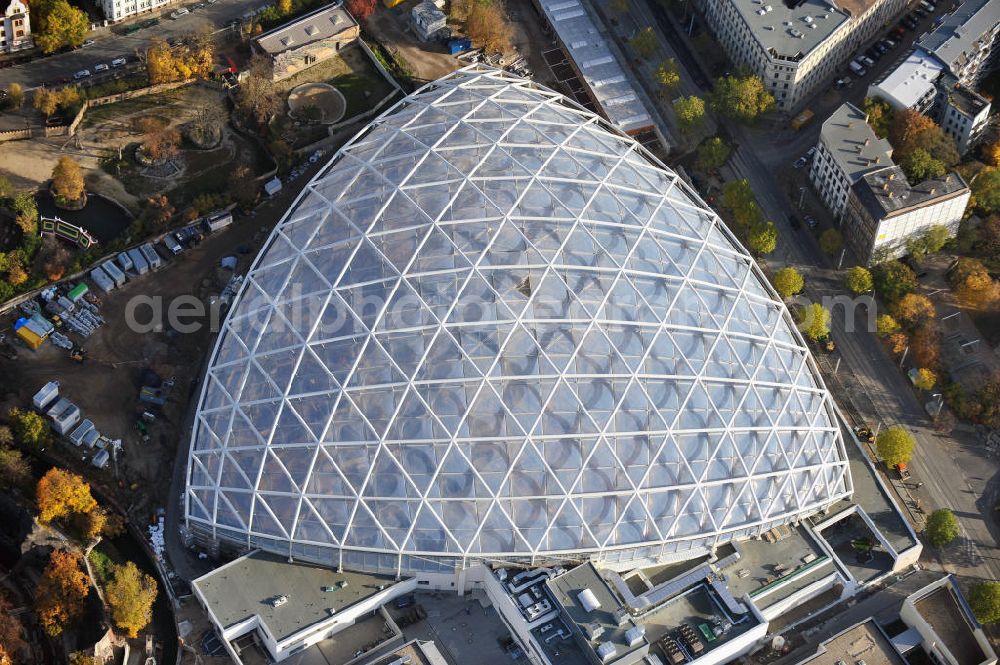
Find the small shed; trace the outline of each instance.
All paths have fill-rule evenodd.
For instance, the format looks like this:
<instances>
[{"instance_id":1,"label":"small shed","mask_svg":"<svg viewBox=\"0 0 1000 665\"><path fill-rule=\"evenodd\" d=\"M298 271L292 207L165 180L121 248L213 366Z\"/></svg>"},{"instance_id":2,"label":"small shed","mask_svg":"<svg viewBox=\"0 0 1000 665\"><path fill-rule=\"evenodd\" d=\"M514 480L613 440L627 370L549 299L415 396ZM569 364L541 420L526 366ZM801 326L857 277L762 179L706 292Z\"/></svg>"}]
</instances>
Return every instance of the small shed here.
<instances>
[{"instance_id":1,"label":"small shed","mask_svg":"<svg viewBox=\"0 0 1000 665\"><path fill-rule=\"evenodd\" d=\"M96 428L90 419L85 419L69 434L69 438L73 445L79 447L83 444L85 435Z\"/></svg>"},{"instance_id":2,"label":"small shed","mask_svg":"<svg viewBox=\"0 0 1000 665\"><path fill-rule=\"evenodd\" d=\"M137 246L133 248L129 249L127 253L134 267L134 271L139 275L145 275L149 270L149 265L143 254Z\"/></svg>"},{"instance_id":3,"label":"small shed","mask_svg":"<svg viewBox=\"0 0 1000 665\"><path fill-rule=\"evenodd\" d=\"M270 197L280 192L282 188L282 184L280 179L276 176L265 183L264 188L266 195Z\"/></svg>"},{"instance_id":4,"label":"small shed","mask_svg":"<svg viewBox=\"0 0 1000 665\"><path fill-rule=\"evenodd\" d=\"M91 280L106 294L111 292L115 287L115 283L101 267L97 265L90 273Z\"/></svg>"},{"instance_id":5,"label":"small shed","mask_svg":"<svg viewBox=\"0 0 1000 665\"><path fill-rule=\"evenodd\" d=\"M93 448L97 442L100 437L100 433L96 428L92 428L87 432L83 435L82 443L89 448Z\"/></svg>"},{"instance_id":6,"label":"small shed","mask_svg":"<svg viewBox=\"0 0 1000 665\"><path fill-rule=\"evenodd\" d=\"M424 41L430 40L433 36L447 27L447 17L431 2L426 0L411 9L411 16L416 34Z\"/></svg>"},{"instance_id":7,"label":"small shed","mask_svg":"<svg viewBox=\"0 0 1000 665\"><path fill-rule=\"evenodd\" d=\"M70 300L75 303L79 301L89 290L88 286L85 283L81 282L71 289L67 295Z\"/></svg>"},{"instance_id":8,"label":"small shed","mask_svg":"<svg viewBox=\"0 0 1000 665\"><path fill-rule=\"evenodd\" d=\"M127 251L121 253L117 256L116 260L122 271L130 271L135 269L133 262L130 256Z\"/></svg>"},{"instance_id":9,"label":"small shed","mask_svg":"<svg viewBox=\"0 0 1000 665\"><path fill-rule=\"evenodd\" d=\"M56 400L59 395L59 383L52 381L43 386L33 397L33 405L36 410L42 411Z\"/></svg>"},{"instance_id":10,"label":"small shed","mask_svg":"<svg viewBox=\"0 0 1000 665\"><path fill-rule=\"evenodd\" d=\"M162 259L151 244L147 243L140 248L143 255L152 270L159 269L162 265Z\"/></svg>"},{"instance_id":11,"label":"small shed","mask_svg":"<svg viewBox=\"0 0 1000 665\"><path fill-rule=\"evenodd\" d=\"M94 456L92 460L92 465L100 469L105 468L110 458L110 454L107 449L102 449L97 452Z\"/></svg>"},{"instance_id":12,"label":"small shed","mask_svg":"<svg viewBox=\"0 0 1000 665\"><path fill-rule=\"evenodd\" d=\"M103 269L114 282L117 287L123 286L126 282L126 277L124 273L112 260L108 260L101 265Z\"/></svg>"}]
</instances>

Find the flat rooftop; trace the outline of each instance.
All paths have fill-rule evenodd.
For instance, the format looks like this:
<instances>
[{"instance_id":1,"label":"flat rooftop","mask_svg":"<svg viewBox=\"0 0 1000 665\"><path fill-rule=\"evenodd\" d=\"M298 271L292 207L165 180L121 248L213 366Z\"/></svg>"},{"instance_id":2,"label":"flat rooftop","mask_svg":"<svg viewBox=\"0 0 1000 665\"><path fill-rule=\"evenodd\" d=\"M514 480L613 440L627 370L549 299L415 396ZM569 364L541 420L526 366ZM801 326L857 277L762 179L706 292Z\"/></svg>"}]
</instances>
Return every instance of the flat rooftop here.
<instances>
[{"instance_id":1,"label":"flat rooftop","mask_svg":"<svg viewBox=\"0 0 1000 665\"><path fill-rule=\"evenodd\" d=\"M413 640L386 654L368 661L365 665L394 665L399 663L399 659L404 659L407 665L447 665L445 661L433 642L421 642Z\"/></svg>"},{"instance_id":2,"label":"flat rooftop","mask_svg":"<svg viewBox=\"0 0 1000 665\"><path fill-rule=\"evenodd\" d=\"M915 602L914 607L927 622L957 660L960 665L978 665L986 660L985 655L973 636L974 625L964 606L955 595L949 584L938 588Z\"/></svg>"},{"instance_id":3,"label":"flat rooftop","mask_svg":"<svg viewBox=\"0 0 1000 665\"><path fill-rule=\"evenodd\" d=\"M336 2L319 9L256 37L254 41L261 50L274 56L287 50L296 49L308 44L330 38L357 25L352 16L342 7L340 2Z\"/></svg>"},{"instance_id":4,"label":"flat rooftop","mask_svg":"<svg viewBox=\"0 0 1000 665\"><path fill-rule=\"evenodd\" d=\"M379 592L379 587L395 584L393 577L345 571L340 573L328 568L297 562L289 564L286 559L258 551L242 557L207 574L191 583L201 594L220 625L227 627L257 615L276 639L280 641L330 616L331 608L336 613ZM270 600L283 595L288 600L275 608ZM346 588L337 587L340 582L346 582ZM324 587L333 587L332 591L323 591Z\"/></svg>"},{"instance_id":5,"label":"flat rooftop","mask_svg":"<svg viewBox=\"0 0 1000 665\"><path fill-rule=\"evenodd\" d=\"M881 219L908 212L915 208L934 204L960 195L968 191L968 187L957 173L950 173L915 184L909 183L904 172L899 166L893 165L864 175L853 187L855 194L874 219Z\"/></svg>"},{"instance_id":6,"label":"flat rooftop","mask_svg":"<svg viewBox=\"0 0 1000 665\"><path fill-rule=\"evenodd\" d=\"M986 108L990 102L973 90L967 87L958 84L949 91L949 99L950 103L967 116L971 118L976 116Z\"/></svg>"},{"instance_id":7,"label":"flat rooftop","mask_svg":"<svg viewBox=\"0 0 1000 665\"><path fill-rule=\"evenodd\" d=\"M778 528L784 537L774 543L763 540L748 540L739 542L740 559L724 570L727 585L734 596L740 598L749 593L758 607L765 608L836 572L836 568L831 559L814 540L803 525Z\"/></svg>"},{"instance_id":8,"label":"flat rooftop","mask_svg":"<svg viewBox=\"0 0 1000 665\"><path fill-rule=\"evenodd\" d=\"M610 121L624 131L636 130L650 126L653 121L636 91L631 76L624 71L615 54L606 42L603 31L598 29L587 6L580 0L537 0L552 27L599 104L602 111Z\"/></svg>"},{"instance_id":9,"label":"flat rooftop","mask_svg":"<svg viewBox=\"0 0 1000 665\"><path fill-rule=\"evenodd\" d=\"M849 102L838 107L834 112L822 125L821 137L839 168L846 174L852 184L869 171L891 165L892 148L887 140L878 138L867 122L867 115Z\"/></svg>"},{"instance_id":10,"label":"flat rooftop","mask_svg":"<svg viewBox=\"0 0 1000 665\"><path fill-rule=\"evenodd\" d=\"M910 108L935 90L935 82L944 69L939 61L919 47L910 51L904 60L886 74L873 87L873 92L884 98L896 108Z\"/></svg>"},{"instance_id":11,"label":"flat rooftop","mask_svg":"<svg viewBox=\"0 0 1000 665\"><path fill-rule=\"evenodd\" d=\"M797 2L778 0L727 0L731 3L749 27L752 34L765 50L776 56L780 56L798 62L851 20L847 12L836 8L830 3L820 0L806 0ZM874 0L850 0L844 5L855 10L860 7L866 8L874 4Z\"/></svg>"},{"instance_id":12,"label":"flat rooftop","mask_svg":"<svg viewBox=\"0 0 1000 665\"><path fill-rule=\"evenodd\" d=\"M905 660L900 656L873 620L870 619L845 630L821 644L814 655L799 661L799 665L836 665L839 660L848 663L855 663L860 660L869 665L907 665Z\"/></svg>"},{"instance_id":13,"label":"flat rooftop","mask_svg":"<svg viewBox=\"0 0 1000 665\"><path fill-rule=\"evenodd\" d=\"M705 648L704 654L743 634L758 624L752 614L732 616L713 595L707 584L699 584L667 601L653 610L641 616L640 621L646 628L646 638L653 646L664 636L673 634L684 624L690 625L699 636ZM724 627L723 632L711 640L706 639L699 626L706 625L710 631L715 627ZM750 618L742 623L734 623L745 616Z\"/></svg>"},{"instance_id":14,"label":"flat rooftop","mask_svg":"<svg viewBox=\"0 0 1000 665\"><path fill-rule=\"evenodd\" d=\"M994 0L965 0L952 13L947 15L941 25L921 37L917 43L921 47L938 58L955 73L967 60L966 54L978 48L976 44L983 34L991 32L1000 20L1000 4Z\"/></svg>"},{"instance_id":15,"label":"flat rooftop","mask_svg":"<svg viewBox=\"0 0 1000 665\"><path fill-rule=\"evenodd\" d=\"M583 630L587 624L598 624L604 631L595 643L611 643L616 649L615 659L620 658L626 654L643 646L647 640L640 640L633 646L629 646L625 633L636 625L629 619L620 627L614 615L622 604L591 562L587 562L547 581L546 585L556 601L564 608L571 619ZM589 588L599 606L590 611L581 603L580 594Z\"/></svg>"}]
</instances>

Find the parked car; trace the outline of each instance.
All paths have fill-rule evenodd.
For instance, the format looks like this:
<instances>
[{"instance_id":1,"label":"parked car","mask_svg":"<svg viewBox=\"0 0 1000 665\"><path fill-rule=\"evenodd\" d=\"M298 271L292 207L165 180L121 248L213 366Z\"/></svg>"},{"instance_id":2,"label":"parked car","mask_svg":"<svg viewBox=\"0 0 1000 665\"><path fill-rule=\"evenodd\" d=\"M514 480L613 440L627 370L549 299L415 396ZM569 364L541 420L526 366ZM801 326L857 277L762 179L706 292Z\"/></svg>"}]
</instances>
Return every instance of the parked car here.
<instances>
[{"instance_id":1,"label":"parked car","mask_svg":"<svg viewBox=\"0 0 1000 665\"><path fill-rule=\"evenodd\" d=\"M82 48L91 46L96 42L92 39L87 39L82 42L80 48Z\"/></svg>"},{"instance_id":2,"label":"parked car","mask_svg":"<svg viewBox=\"0 0 1000 665\"><path fill-rule=\"evenodd\" d=\"M923 9L919 7L912 12L920 19L925 19L929 14L929 13Z\"/></svg>"},{"instance_id":3,"label":"parked car","mask_svg":"<svg viewBox=\"0 0 1000 665\"><path fill-rule=\"evenodd\" d=\"M170 13L170 18L175 20L181 17L190 13L189 9L181 7Z\"/></svg>"},{"instance_id":4,"label":"parked car","mask_svg":"<svg viewBox=\"0 0 1000 665\"><path fill-rule=\"evenodd\" d=\"M861 56L858 60L864 65L870 68L874 67L876 61L866 56Z\"/></svg>"},{"instance_id":5,"label":"parked car","mask_svg":"<svg viewBox=\"0 0 1000 665\"><path fill-rule=\"evenodd\" d=\"M853 73L860 78L865 76L867 72L864 66L856 60L849 63L849 67L852 73Z\"/></svg>"},{"instance_id":6,"label":"parked car","mask_svg":"<svg viewBox=\"0 0 1000 665\"><path fill-rule=\"evenodd\" d=\"M105 63L99 63L94 66L94 71L99 73L104 72L109 70L109 65Z\"/></svg>"},{"instance_id":7,"label":"parked car","mask_svg":"<svg viewBox=\"0 0 1000 665\"><path fill-rule=\"evenodd\" d=\"M115 68L125 66L127 63L127 57L116 57L111 62L111 66Z\"/></svg>"},{"instance_id":8,"label":"parked car","mask_svg":"<svg viewBox=\"0 0 1000 665\"><path fill-rule=\"evenodd\" d=\"M910 30L914 30L918 27L919 21L912 14L905 17L902 21L905 26Z\"/></svg>"},{"instance_id":9,"label":"parked car","mask_svg":"<svg viewBox=\"0 0 1000 665\"><path fill-rule=\"evenodd\" d=\"M73 74L73 80L79 80L90 77L92 75L89 69L83 69Z\"/></svg>"},{"instance_id":10,"label":"parked car","mask_svg":"<svg viewBox=\"0 0 1000 665\"><path fill-rule=\"evenodd\" d=\"M807 152L805 156L807 160L811 161L815 155L817 151L817 147L813 146Z\"/></svg>"},{"instance_id":11,"label":"parked car","mask_svg":"<svg viewBox=\"0 0 1000 665\"><path fill-rule=\"evenodd\" d=\"M935 5L931 3L926 0L921 0L918 5L928 13L933 13L936 9Z\"/></svg>"}]
</instances>

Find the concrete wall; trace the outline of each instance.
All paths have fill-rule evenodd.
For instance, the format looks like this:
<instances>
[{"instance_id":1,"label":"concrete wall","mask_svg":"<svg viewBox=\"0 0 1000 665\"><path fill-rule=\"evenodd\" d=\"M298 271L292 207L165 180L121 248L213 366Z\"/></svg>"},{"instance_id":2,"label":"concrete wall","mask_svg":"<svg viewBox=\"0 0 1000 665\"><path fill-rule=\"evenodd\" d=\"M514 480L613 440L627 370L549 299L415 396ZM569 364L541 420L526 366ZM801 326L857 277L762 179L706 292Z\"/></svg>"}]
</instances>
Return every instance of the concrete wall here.
<instances>
[{"instance_id":1,"label":"concrete wall","mask_svg":"<svg viewBox=\"0 0 1000 665\"><path fill-rule=\"evenodd\" d=\"M946 576L926 586L905 599L900 610L900 617L906 625L916 630L922 636L924 649L931 652L943 662L953 665L973 665L968 663L960 663L938 636L933 628L916 609L915 602L933 591L946 587L956 591L952 576ZM985 635L972 616L968 618L975 627L970 630L971 636L981 648L985 658L979 665L994 665L997 661L996 655ZM958 591L959 596L963 598L960 591Z\"/></svg>"}]
</instances>

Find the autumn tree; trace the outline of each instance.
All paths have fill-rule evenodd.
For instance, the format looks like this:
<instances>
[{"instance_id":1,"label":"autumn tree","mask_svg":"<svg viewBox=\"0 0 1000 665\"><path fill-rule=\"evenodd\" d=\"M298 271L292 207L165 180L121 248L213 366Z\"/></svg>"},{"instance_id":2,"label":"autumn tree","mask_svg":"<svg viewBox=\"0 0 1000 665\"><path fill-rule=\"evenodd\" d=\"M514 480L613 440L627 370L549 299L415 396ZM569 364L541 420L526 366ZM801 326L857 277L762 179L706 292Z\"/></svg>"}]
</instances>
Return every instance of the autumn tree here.
<instances>
[{"instance_id":1,"label":"autumn tree","mask_svg":"<svg viewBox=\"0 0 1000 665\"><path fill-rule=\"evenodd\" d=\"M20 621L13 613L13 607L6 597L0 592L0 665L12 665L29 662L26 656L30 655L27 644L23 638L24 629Z\"/></svg>"},{"instance_id":2,"label":"autumn tree","mask_svg":"<svg viewBox=\"0 0 1000 665\"><path fill-rule=\"evenodd\" d=\"M936 313L934 304L925 296L919 294L911 293L904 296L892 305L892 316L905 327L912 329L918 328L934 318Z\"/></svg>"},{"instance_id":3,"label":"autumn tree","mask_svg":"<svg viewBox=\"0 0 1000 665\"><path fill-rule=\"evenodd\" d=\"M260 127L264 127L270 118L280 109L282 101L279 92L272 79L270 62L263 56L255 55L251 60L247 76L238 89L236 100L237 109L244 119Z\"/></svg>"},{"instance_id":4,"label":"autumn tree","mask_svg":"<svg viewBox=\"0 0 1000 665\"><path fill-rule=\"evenodd\" d=\"M991 277L985 266L978 260L971 258L963 257L958 260L948 275L950 283L956 295L964 305L977 308L993 304L998 299L998 285Z\"/></svg>"},{"instance_id":5,"label":"autumn tree","mask_svg":"<svg viewBox=\"0 0 1000 665\"><path fill-rule=\"evenodd\" d=\"M72 202L79 201L84 193L84 182L82 173L79 166L75 160L65 154L59 160L52 173L52 182L51 189L57 200Z\"/></svg>"},{"instance_id":6,"label":"autumn tree","mask_svg":"<svg viewBox=\"0 0 1000 665\"><path fill-rule=\"evenodd\" d=\"M275 6L277 10L282 16L286 16L292 12L293 6L292 0L277 0Z\"/></svg>"},{"instance_id":7,"label":"autumn tree","mask_svg":"<svg viewBox=\"0 0 1000 665\"><path fill-rule=\"evenodd\" d=\"M864 99L863 108L868 117L868 123L878 138L886 138L889 134L894 115L892 107L888 102L881 98L875 97L868 97Z\"/></svg>"},{"instance_id":8,"label":"autumn tree","mask_svg":"<svg viewBox=\"0 0 1000 665\"><path fill-rule=\"evenodd\" d=\"M911 109L902 109L895 113L889 129L889 139L895 151L905 153L912 149L916 136L926 130L936 127L934 121L922 114Z\"/></svg>"},{"instance_id":9,"label":"autumn tree","mask_svg":"<svg viewBox=\"0 0 1000 665\"><path fill-rule=\"evenodd\" d=\"M876 289L888 302L894 302L917 288L917 278L912 269L898 261L890 261L878 265L874 272L874 276Z\"/></svg>"},{"instance_id":10,"label":"autumn tree","mask_svg":"<svg viewBox=\"0 0 1000 665\"><path fill-rule=\"evenodd\" d=\"M940 333L933 322L928 322L917 329L908 340L912 353L912 357L919 366L931 368L936 368L940 366L941 338Z\"/></svg>"},{"instance_id":11,"label":"autumn tree","mask_svg":"<svg viewBox=\"0 0 1000 665\"><path fill-rule=\"evenodd\" d=\"M43 87L39 87L32 92L32 106L47 118L53 115L59 107L59 98L58 94Z\"/></svg>"},{"instance_id":12,"label":"autumn tree","mask_svg":"<svg viewBox=\"0 0 1000 665\"><path fill-rule=\"evenodd\" d=\"M157 595L157 583L152 577L139 571L133 562L129 561L123 565L115 566L112 580L106 585L105 596L113 620L116 626L124 631L132 638L137 637L139 631L146 627L152 619L152 607Z\"/></svg>"},{"instance_id":13,"label":"autumn tree","mask_svg":"<svg viewBox=\"0 0 1000 665\"><path fill-rule=\"evenodd\" d=\"M826 254L831 256L836 254L843 248L843 236L838 230L831 228L826 230L820 235L819 242L821 250Z\"/></svg>"},{"instance_id":14,"label":"autumn tree","mask_svg":"<svg viewBox=\"0 0 1000 665\"><path fill-rule=\"evenodd\" d=\"M804 280L801 274L794 267L788 266L777 271L772 278L772 282L776 290L781 298L786 299L799 292L804 288Z\"/></svg>"},{"instance_id":15,"label":"autumn tree","mask_svg":"<svg viewBox=\"0 0 1000 665\"><path fill-rule=\"evenodd\" d=\"M976 176L971 185L972 194L975 201L975 207L982 213L991 215L1000 213L1000 170L993 167L988 167L981 170Z\"/></svg>"},{"instance_id":16,"label":"autumn tree","mask_svg":"<svg viewBox=\"0 0 1000 665\"><path fill-rule=\"evenodd\" d=\"M937 382L937 375L931 370L924 367L917 369L913 381L913 385L920 390L929 391L934 387Z\"/></svg>"},{"instance_id":17,"label":"autumn tree","mask_svg":"<svg viewBox=\"0 0 1000 665\"><path fill-rule=\"evenodd\" d=\"M881 337L887 337L900 330L900 325L890 314L882 314L877 317L876 322L876 334Z\"/></svg>"},{"instance_id":18,"label":"autumn tree","mask_svg":"<svg viewBox=\"0 0 1000 665\"><path fill-rule=\"evenodd\" d=\"M899 464L906 464L911 460L915 445L915 439L906 429L900 426L895 426L883 430L876 438L875 447L879 456L888 466L893 467Z\"/></svg>"},{"instance_id":19,"label":"autumn tree","mask_svg":"<svg viewBox=\"0 0 1000 665\"><path fill-rule=\"evenodd\" d=\"M482 48L485 53L503 53L509 49L513 36L513 28L507 19L503 5L499 0L494 0L488 3L480 2L472 2L466 20L466 33L471 40Z\"/></svg>"},{"instance_id":20,"label":"autumn tree","mask_svg":"<svg viewBox=\"0 0 1000 665\"><path fill-rule=\"evenodd\" d=\"M146 201L140 213L139 219L142 224L143 228L149 232L158 232L166 230L170 225L176 212L175 208L170 201L166 194L159 194L151 197Z\"/></svg>"},{"instance_id":21,"label":"autumn tree","mask_svg":"<svg viewBox=\"0 0 1000 665\"><path fill-rule=\"evenodd\" d=\"M92 497L89 484L80 476L64 469L53 467L37 482L36 497L39 513L38 520L45 525L55 520L63 519L77 513L87 513L97 508L96 500Z\"/></svg>"},{"instance_id":22,"label":"autumn tree","mask_svg":"<svg viewBox=\"0 0 1000 665\"><path fill-rule=\"evenodd\" d=\"M41 447L47 445L50 439L49 428L40 414L31 411L14 408L7 413L16 440L26 447Z\"/></svg>"},{"instance_id":23,"label":"autumn tree","mask_svg":"<svg viewBox=\"0 0 1000 665\"><path fill-rule=\"evenodd\" d=\"M887 335L886 341L892 354L901 354L909 347L909 338L904 332L894 332Z\"/></svg>"},{"instance_id":24,"label":"autumn tree","mask_svg":"<svg viewBox=\"0 0 1000 665\"><path fill-rule=\"evenodd\" d=\"M853 294L861 294L872 290L874 283L872 273L867 269L860 266L856 266L849 269L845 275L845 285Z\"/></svg>"},{"instance_id":25,"label":"autumn tree","mask_svg":"<svg viewBox=\"0 0 1000 665\"><path fill-rule=\"evenodd\" d=\"M51 555L49 562L44 570L35 592L35 609L42 626L50 636L59 636L64 629L82 617L86 599L89 593L88 577L81 569L81 559L78 554L64 550L54 550Z\"/></svg>"},{"instance_id":26,"label":"autumn tree","mask_svg":"<svg viewBox=\"0 0 1000 665\"><path fill-rule=\"evenodd\" d=\"M1000 167L1000 141L999 141L983 146L981 150L982 160L991 167Z\"/></svg>"},{"instance_id":27,"label":"autumn tree","mask_svg":"<svg viewBox=\"0 0 1000 665\"><path fill-rule=\"evenodd\" d=\"M24 90L21 84L14 82L8 85L7 89L8 95L7 99L9 108L16 110L20 109L23 103L24 97Z\"/></svg>"},{"instance_id":28,"label":"autumn tree","mask_svg":"<svg viewBox=\"0 0 1000 665\"><path fill-rule=\"evenodd\" d=\"M642 59L649 59L655 52L658 45L658 40L654 29L650 26L646 26L640 30L629 40L629 44Z\"/></svg>"},{"instance_id":29,"label":"autumn tree","mask_svg":"<svg viewBox=\"0 0 1000 665\"><path fill-rule=\"evenodd\" d=\"M182 44L172 47L163 39L155 39L147 50L146 57L147 74L151 83L156 84L198 78L206 78L211 74L214 61L214 41L199 35L193 35Z\"/></svg>"},{"instance_id":30,"label":"autumn tree","mask_svg":"<svg viewBox=\"0 0 1000 665\"><path fill-rule=\"evenodd\" d=\"M990 624L1000 621L1000 582L992 581L981 581L976 583L971 587L969 595L969 604L977 619L984 624Z\"/></svg>"},{"instance_id":31,"label":"autumn tree","mask_svg":"<svg viewBox=\"0 0 1000 665\"><path fill-rule=\"evenodd\" d=\"M769 222L758 223L750 229L747 239L748 248L756 255L760 256L772 253L777 248L778 232L773 222Z\"/></svg>"},{"instance_id":32,"label":"autumn tree","mask_svg":"<svg viewBox=\"0 0 1000 665\"><path fill-rule=\"evenodd\" d=\"M12 208L15 215L15 224L20 230L23 237L29 237L38 235L38 224L39 216L36 199L33 192L28 191L16 194L13 199L12 204Z\"/></svg>"},{"instance_id":33,"label":"autumn tree","mask_svg":"<svg viewBox=\"0 0 1000 665\"><path fill-rule=\"evenodd\" d=\"M745 123L753 123L762 115L773 108L775 101L772 95L767 92L762 81L759 76L752 74L747 74L740 76L725 76L716 80L710 99L713 110L726 117Z\"/></svg>"},{"instance_id":34,"label":"autumn tree","mask_svg":"<svg viewBox=\"0 0 1000 665\"><path fill-rule=\"evenodd\" d=\"M86 653L81 651L78 651L71 654L69 660L69 665L103 665L95 657Z\"/></svg>"},{"instance_id":35,"label":"autumn tree","mask_svg":"<svg viewBox=\"0 0 1000 665\"><path fill-rule=\"evenodd\" d=\"M156 161L172 158L178 154L181 137L180 132L174 128L166 128L147 134L144 140L142 146L144 152L151 160Z\"/></svg>"},{"instance_id":36,"label":"autumn tree","mask_svg":"<svg viewBox=\"0 0 1000 665\"><path fill-rule=\"evenodd\" d=\"M3 445L0 449L0 488L8 491L15 488L28 488L31 483L31 469L28 462L19 450Z\"/></svg>"},{"instance_id":37,"label":"autumn tree","mask_svg":"<svg viewBox=\"0 0 1000 665\"><path fill-rule=\"evenodd\" d=\"M721 138L716 136L703 141L698 147L697 152L696 168L700 171L707 173L713 172L722 166L728 159L731 153L731 148Z\"/></svg>"},{"instance_id":38,"label":"autumn tree","mask_svg":"<svg viewBox=\"0 0 1000 665\"><path fill-rule=\"evenodd\" d=\"M701 127L704 121L705 105L703 100L695 95L685 97L681 97L673 102L673 108L678 120L679 128L686 134L690 133Z\"/></svg>"},{"instance_id":39,"label":"autumn tree","mask_svg":"<svg viewBox=\"0 0 1000 665\"><path fill-rule=\"evenodd\" d=\"M658 67L655 74L656 80L664 91L668 92L677 88L680 83L680 75L677 63L674 58L668 58L661 63Z\"/></svg>"},{"instance_id":40,"label":"autumn tree","mask_svg":"<svg viewBox=\"0 0 1000 665\"><path fill-rule=\"evenodd\" d=\"M32 37L35 43L46 55L65 47L77 47L83 43L89 30L89 21L85 12L73 6L66 0L31 0Z\"/></svg>"},{"instance_id":41,"label":"autumn tree","mask_svg":"<svg viewBox=\"0 0 1000 665\"><path fill-rule=\"evenodd\" d=\"M362 20L366 19L373 14L376 7L376 0L347 0L346 5L347 10L358 20Z\"/></svg>"},{"instance_id":42,"label":"autumn tree","mask_svg":"<svg viewBox=\"0 0 1000 665\"><path fill-rule=\"evenodd\" d=\"M259 196L259 185L253 176L253 172L249 165L245 163L241 163L236 166L230 178L229 189L234 201L237 203L245 210L252 208Z\"/></svg>"},{"instance_id":43,"label":"autumn tree","mask_svg":"<svg viewBox=\"0 0 1000 665\"><path fill-rule=\"evenodd\" d=\"M924 533L931 545L939 548L944 547L951 543L959 534L960 530L958 522L954 515L950 510L944 509L939 509L931 513L926 522Z\"/></svg>"},{"instance_id":44,"label":"autumn tree","mask_svg":"<svg viewBox=\"0 0 1000 665\"><path fill-rule=\"evenodd\" d=\"M796 320L799 330L808 338L814 341L822 340L828 336L830 331L829 325L831 316L830 311L818 303L812 303L804 307L798 309L796 315Z\"/></svg>"}]
</instances>

